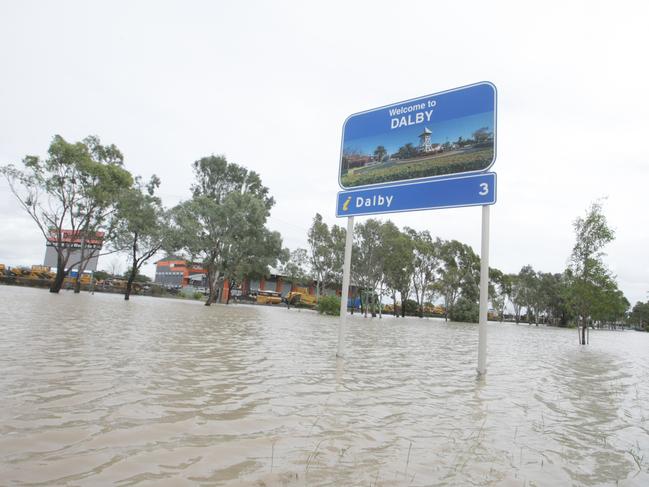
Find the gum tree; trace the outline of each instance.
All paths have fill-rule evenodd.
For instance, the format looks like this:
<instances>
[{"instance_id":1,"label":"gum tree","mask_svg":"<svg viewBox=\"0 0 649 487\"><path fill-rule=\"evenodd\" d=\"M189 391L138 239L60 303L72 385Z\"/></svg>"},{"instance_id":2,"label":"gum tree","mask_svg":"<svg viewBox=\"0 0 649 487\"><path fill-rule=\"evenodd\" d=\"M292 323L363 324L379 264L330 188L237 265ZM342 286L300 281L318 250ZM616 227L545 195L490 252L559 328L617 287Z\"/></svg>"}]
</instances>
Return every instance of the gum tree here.
<instances>
[{"instance_id":1,"label":"gum tree","mask_svg":"<svg viewBox=\"0 0 649 487\"><path fill-rule=\"evenodd\" d=\"M333 267L333 257L332 253L333 245L329 228L319 213L317 212L309 229L307 237L308 240L309 262L313 276L316 282L316 300L320 297L322 286L331 271Z\"/></svg>"},{"instance_id":2,"label":"gum tree","mask_svg":"<svg viewBox=\"0 0 649 487\"><path fill-rule=\"evenodd\" d=\"M244 272L255 273L267 273L267 266L276 262L281 250L281 240L277 234L266 229L265 225L274 201L257 173L227 161L225 157L212 155L196 161L193 166L195 180L192 186L192 198L176 206L171 213L172 229L169 247L183 250L193 258L202 261L208 272L209 295L205 305L210 306L216 299L217 283L225 277L236 281Z\"/></svg>"},{"instance_id":3,"label":"gum tree","mask_svg":"<svg viewBox=\"0 0 649 487\"><path fill-rule=\"evenodd\" d=\"M133 179L129 172L123 168L123 155L114 145L102 145L97 137L92 136L75 143L69 143L59 135L55 135L49 147L47 159L42 159L37 156L26 156L23 161L24 171L11 165L0 168L17 200L36 225L57 255L57 269L56 276L49 291L58 294L70 269L78 267L80 276L90 258L99 256L98 250L89 248L88 240L95 239L96 232L105 231L105 240L110 240L114 229L116 205L124 191L132 185ZM63 231L71 231L73 238L80 240L79 249L73 249ZM75 291L80 290L78 280Z\"/></svg>"},{"instance_id":4,"label":"gum tree","mask_svg":"<svg viewBox=\"0 0 649 487\"><path fill-rule=\"evenodd\" d=\"M128 254L131 265L128 274L124 299L129 300L133 284L142 266L158 252L163 247L167 233L165 214L160 198L154 195L160 184L160 180L154 175L145 186L140 177L136 178L134 186L124 194L118 205L115 246Z\"/></svg>"},{"instance_id":5,"label":"gum tree","mask_svg":"<svg viewBox=\"0 0 649 487\"><path fill-rule=\"evenodd\" d=\"M614 231L609 227L602 208L602 202L599 200L591 204L584 217L579 217L574 221L575 241L569 263L570 289L570 300L576 316L579 333L579 344L584 345L588 343L587 331L591 318L595 312L599 311L598 307L606 292L612 288L617 287L611 274L603 261L603 248L615 238Z\"/></svg>"}]
</instances>

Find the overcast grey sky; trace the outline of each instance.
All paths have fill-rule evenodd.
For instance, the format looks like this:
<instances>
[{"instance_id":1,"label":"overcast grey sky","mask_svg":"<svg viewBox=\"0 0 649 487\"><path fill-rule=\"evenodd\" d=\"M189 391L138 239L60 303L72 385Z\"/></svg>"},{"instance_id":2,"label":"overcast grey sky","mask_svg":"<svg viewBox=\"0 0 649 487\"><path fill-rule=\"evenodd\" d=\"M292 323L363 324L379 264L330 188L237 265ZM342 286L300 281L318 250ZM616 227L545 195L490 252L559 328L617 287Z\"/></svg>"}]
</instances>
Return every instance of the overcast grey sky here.
<instances>
[{"instance_id":1,"label":"overcast grey sky","mask_svg":"<svg viewBox=\"0 0 649 487\"><path fill-rule=\"evenodd\" d=\"M304 2L2 1L0 13L0 164L18 163L26 153L44 155L54 133L73 142L93 133L124 151L128 170L146 177L155 172L162 178L161 196L168 207L189 196L192 161L214 152L258 172L277 200L269 225L282 233L286 247L306 246L306 232L316 211L335 224L334 210L342 123L348 114L484 80L492 81L498 88L498 154L493 169L499 176L498 203L492 209L491 265L511 273L530 263L536 270L562 272L573 245L572 223L597 197L608 196L604 209L617 234L606 259L630 301L646 300L649 289L649 219L645 198L649 181L649 151L647 147L649 4L641 1L439 2L428 1ZM0 183L0 262L12 265L41 263L45 245L33 223L24 216L2 179ZM397 225L429 230L437 237L462 240L479 250L480 208L465 208L389 215ZM102 259L99 267L109 267L110 257Z\"/></svg>"}]
</instances>

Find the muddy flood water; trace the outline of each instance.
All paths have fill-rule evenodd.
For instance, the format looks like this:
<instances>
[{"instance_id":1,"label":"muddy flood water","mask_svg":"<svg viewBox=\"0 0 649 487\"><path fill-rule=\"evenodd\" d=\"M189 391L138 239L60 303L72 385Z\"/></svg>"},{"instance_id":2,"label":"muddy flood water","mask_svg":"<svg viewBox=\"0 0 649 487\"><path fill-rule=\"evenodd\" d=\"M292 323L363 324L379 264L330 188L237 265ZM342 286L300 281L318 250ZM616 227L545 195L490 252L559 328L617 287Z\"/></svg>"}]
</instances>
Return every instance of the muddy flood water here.
<instances>
[{"instance_id":1,"label":"muddy flood water","mask_svg":"<svg viewBox=\"0 0 649 487\"><path fill-rule=\"evenodd\" d=\"M649 333L592 331L589 346L579 347L576 330L489 324L488 373L484 380L476 380L477 326L432 320L350 318L345 362L335 359L338 320L292 309L239 305L204 307L198 302L138 297L126 303L117 295L51 295L47 291L0 286L0 485L94 485L393 486L471 485L552 486L649 485Z\"/></svg>"}]
</instances>

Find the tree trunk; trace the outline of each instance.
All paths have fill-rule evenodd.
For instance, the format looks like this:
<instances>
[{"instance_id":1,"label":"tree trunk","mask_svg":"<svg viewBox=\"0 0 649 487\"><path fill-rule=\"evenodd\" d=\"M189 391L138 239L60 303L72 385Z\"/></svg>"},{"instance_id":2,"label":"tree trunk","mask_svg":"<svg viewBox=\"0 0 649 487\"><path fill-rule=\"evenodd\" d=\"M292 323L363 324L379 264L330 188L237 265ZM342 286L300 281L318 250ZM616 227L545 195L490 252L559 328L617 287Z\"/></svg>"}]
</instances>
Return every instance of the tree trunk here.
<instances>
[{"instance_id":1,"label":"tree trunk","mask_svg":"<svg viewBox=\"0 0 649 487\"><path fill-rule=\"evenodd\" d=\"M130 299L130 295L132 291L132 286L137 273L137 269L134 261L134 264L131 269L131 271L128 278L125 292L124 299L128 301Z\"/></svg>"},{"instance_id":2,"label":"tree trunk","mask_svg":"<svg viewBox=\"0 0 649 487\"><path fill-rule=\"evenodd\" d=\"M83 266L85 255L85 237L87 229L86 227L81 236L80 256L80 260L77 266L77 275L75 280L74 291L75 294L79 294L81 289L81 277L82 273L85 269L85 266Z\"/></svg>"},{"instance_id":3,"label":"tree trunk","mask_svg":"<svg viewBox=\"0 0 649 487\"><path fill-rule=\"evenodd\" d=\"M229 279L229 286L227 299L225 304L227 305L229 304L232 293L232 291L235 285L236 281L232 280L231 282Z\"/></svg>"},{"instance_id":4,"label":"tree trunk","mask_svg":"<svg viewBox=\"0 0 649 487\"><path fill-rule=\"evenodd\" d=\"M139 269L139 264L137 259L138 239L138 234L137 230L134 234L132 249L132 264L131 271L128 278L125 292L124 299L128 301L132 290L132 285Z\"/></svg>"},{"instance_id":5,"label":"tree trunk","mask_svg":"<svg viewBox=\"0 0 649 487\"><path fill-rule=\"evenodd\" d=\"M50 292L53 293L59 293L62 287L66 274L60 267L57 267L57 271L56 276L50 288Z\"/></svg>"},{"instance_id":6,"label":"tree trunk","mask_svg":"<svg viewBox=\"0 0 649 487\"><path fill-rule=\"evenodd\" d=\"M57 252L57 269L56 276L50 288L50 293L59 293L62 287L65 278L67 274L65 270L65 266L68 260L63 258L60 253L61 252Z\"/></svg>"},{"instance_id":7,"label":"tree trunk","mask_svg":"<svg viewBox=\"0 0 649 487\"><path fill-rule=\"evenodd\" d=\"M211 306L212 303L215 302L216 296L216 282L218 278L218 273L210 267L212 267L211 264L208 268L208 278L209 294L205 302L205 306Z\"/></svg>"},{"instance_id":8,"label":"tree trunk","mask_svg":"<svg viewBox=\"0 0 649 487\"><path fill-rule=\"evenodd\" d=\"M398 317L396 302L396 293L394 293L392 297L393 297L393 316Z\"/></svg>"}]
</instances>

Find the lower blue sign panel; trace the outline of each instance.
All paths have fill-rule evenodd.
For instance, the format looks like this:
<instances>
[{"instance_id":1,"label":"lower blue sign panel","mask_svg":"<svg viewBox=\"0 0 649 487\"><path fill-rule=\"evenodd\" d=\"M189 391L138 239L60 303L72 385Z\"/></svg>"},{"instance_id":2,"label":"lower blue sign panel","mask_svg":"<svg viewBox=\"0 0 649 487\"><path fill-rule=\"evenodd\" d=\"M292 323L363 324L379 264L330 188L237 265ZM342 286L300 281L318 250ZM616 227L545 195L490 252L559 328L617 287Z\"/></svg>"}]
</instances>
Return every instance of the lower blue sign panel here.
<instances>
[{"instance_id":1,"label":"lower blue sign panel","mask_svg":"<svg viewBox=\"0 0 649 487\"><path fill-rule=\"evenodd\" d=\"M338 192L336 216L340 217L445 208L470 206L493 205L496 201L496 173L481 173L479 174L443 179Z\"/></svg>"}]
</instances>

